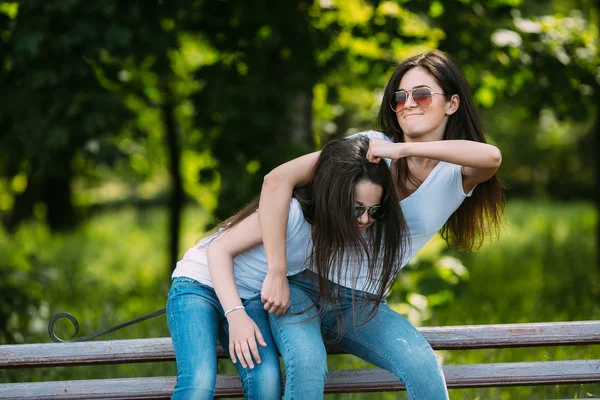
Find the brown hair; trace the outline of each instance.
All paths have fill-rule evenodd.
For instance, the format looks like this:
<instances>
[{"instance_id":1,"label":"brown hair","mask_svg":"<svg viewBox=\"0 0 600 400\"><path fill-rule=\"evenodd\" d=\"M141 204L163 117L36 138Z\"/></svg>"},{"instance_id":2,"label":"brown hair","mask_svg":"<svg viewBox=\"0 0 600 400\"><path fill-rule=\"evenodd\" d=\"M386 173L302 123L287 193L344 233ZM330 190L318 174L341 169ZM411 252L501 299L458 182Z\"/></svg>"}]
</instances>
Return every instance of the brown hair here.
<instances>
[{"instance_id":1,"label":"brown hair","mask_svg":"<svg viewBox=\"0 0 600 400\"><path fill-rule=\"evenodd\" d=\"M390 100L397 89L404 74L412 68L421 67L430 73L440 85L448 101L454 93L460 97L460 105L457 111L449 117L443 139L448 140L460 139L486 143L481 123L472 98L470 87L459 68L447 54L438 50L411 57L400 64L393 73L385 89L378 117L379 126L383 133L395 142L404 142L404 133L400 127L395 113L389 106ZM468 197L446 222L440 232L449 245L465 250L476 250L483 244L486 234L491 233L494 238L498 237L505 207L504 188L496 174L488 180L478 185L472 196ZM411 182L417 186L421 183L410 173L406 158L401 158L397 164L398 172L398 188L401 193L408 195L406 182Z\"/></svg>"},{"instance_id":2,"label":"brown hair","mask_svg":"<svg viewBox=\"0 0 600 400\"><path fill-rule=\"evenodd\" d=\"M314 177L310 185L313 197L311 209L305 212L312 224L313 252L311 256L311 263L318 276L318 295L317 300L324 308L328 303L335 308L339 304L340 294L333 291L333 287L329 284L328 277L340 282L351 273L355 276L360 275L365 276L368 283L366 290L374 294L368 303L371 308L363 322L373 316L377 306L384 298L402 266L402 260L408 247L409 239L407 226L399 204L393 179L386 163L382 161L377 164L369 162L366 157L369 146L369 138L360 135L354 138L334 140L328 143L323 149L315 167ZM384 216L375 220L364 235L358 230L353 216L354 208L354 189L361 181L369 181L382 187L383 191L381 205Z\"/></svg>"},{"instance_id":3,"label":"brown hair","mask_svg":"<svg viewBox=\"0 0 600 400\"><path fill-rule=\"evenodd\" d=\"M305 218L312 226L311 233L313 248L310 258L311 265L316 272L316 283L318 290L316 302L324 309L327 305L337 307L340 303L340 295L329 282L329 277L341 281L349 272L366 276L369 283L367 290L374 294L367 303L370 309L363 321L368 320L376 311L376 307L384 298L402 266L402 262L409 244L408 229L400 207L393 179L386 162L372 163L365 158L370 143L367 137L360 135L354 138L332 140L324 146L314 168L314 177L308 185L295 189L293 195L300 204ZM365 180L381 186L383 190L381 208L384 216L375 220L363 236L357 228L354 216L354 190L357 184ZM229 229L256 211L258 207L258 197L232 217L220 224L221 228Z\"/></svg>"}]
</instances>

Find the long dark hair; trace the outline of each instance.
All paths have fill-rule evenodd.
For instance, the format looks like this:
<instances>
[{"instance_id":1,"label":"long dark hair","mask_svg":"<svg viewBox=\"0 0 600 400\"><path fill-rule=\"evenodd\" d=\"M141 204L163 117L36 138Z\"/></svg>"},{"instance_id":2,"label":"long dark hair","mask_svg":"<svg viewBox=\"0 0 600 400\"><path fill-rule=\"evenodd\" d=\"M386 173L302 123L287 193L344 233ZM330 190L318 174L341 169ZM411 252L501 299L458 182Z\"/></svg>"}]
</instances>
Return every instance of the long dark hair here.
<instances>
[{"instance_id":1,"label":"long dark hair","mask_svg":"<svg viewBox=\"0 0 600 400\"><path fill-rule=\"evenodd\" d=\"M460 139L486 143L481 123L472 98L470 87L459 68L447 54L438 50L414 56L401 63L393 73L385 89L378 117L379 126L382 132L395 142L404 142L404 133L400 127L395 113L389 106L392 97L405 73L414 67L420 67L428 71L439 83L448 101L455 94L459 96L460 102L458 110L450 116L443 136L444 140ZM488 180L479 184L473 194L464 201L443 226L440 233L449 244L464 250L475 250L483 244L487 233L491 233L494 238L498 237L505 204L503 185L496 174ZM407 182L411 182L417 186L421 183L410 173L406 158L401 158L397 164L398 171L397 178L398 190L404 195L408 195Z\"/></svg>"},{"instance_id":2,"label":"long dark hair","mask_svg":"<svg viewBox=\"0 0 600 400\"><path fill-rule=\"evenodd\" d=\"M313 249L311 256L311 266L316 272L318 293L317 301L323 308L339 306L341 294L329 283L329 277L340 282L350 274L355 277L361 275L365 277L368 283L366 290L372 294L366 304L371 308L362 322L367 320L376 312L376 307L384 298L402 266L402 261L409 244L408 229L400 207L393 179L386 163L382 161L378 164L369 162L366 158L370 140L362 135L354 138L332 140L324 147L314 169L314 177L308 188L300 188L296 192L301 204L305 204L304 214L312 225L312 235ZM354 192L356 185L363 181L367 181L382 187L383 191L381 203L383 216L377 219L367 230L366 235L361 234L353 217L354 207ZM312 194L312 202L301 198L305 194Z\"/></svg>"},{"instance_id":3,"label":"long dark hair","mask_svg":"<svg viewBox=\"0 0 600 400\"><path fill-rule=\"evenodd\" d=\"M334 278L340 282L350 273L366 276L369 283L366 289L371 293L368 303L371 308L364 321L372 316L390 288L401 267L409 245L408 229L399 204L394 182L387 164L383 161L378 164L369 162L366 158L369 142L367 137L359 135L353 138L332 140L325 145L315 165L313 178L309 184L295 189L293 196L299 201L305 218L311 225L313 248L309 261L316 272L318 293L317 302L323 306L322 311L328 305L334 307L340 304L340 295L330 283L328 278ZM354 207L354 189L361 181L368 181L381 186L383 190L381 205L383 216L379 218L368 228L365 237L360 232L353 217ZM233 216L219 225L226 229L232 227L256 211L258 207L258 197Z\"/></svg>"}]
</instances>

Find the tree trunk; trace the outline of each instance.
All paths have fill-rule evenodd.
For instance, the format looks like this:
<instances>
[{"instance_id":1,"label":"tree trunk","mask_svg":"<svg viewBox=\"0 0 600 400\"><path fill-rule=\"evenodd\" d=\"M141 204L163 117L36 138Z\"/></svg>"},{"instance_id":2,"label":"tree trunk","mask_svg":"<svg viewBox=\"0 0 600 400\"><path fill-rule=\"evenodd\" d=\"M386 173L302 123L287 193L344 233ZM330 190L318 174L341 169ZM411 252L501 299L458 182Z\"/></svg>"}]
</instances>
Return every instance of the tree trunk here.
<instances>
[{"instance_id":1,"label":"tree trunk","mask_svg":"<svg viewBox=\"0 0 600 400\"><path fill-rule=\"evenodd\" d=\"M46 207L46 221L52 231L65 231L75 227L77 220L72 200L72 190L71 186L72 172L70 164L73 156L68 152L59 153L52 159L50 168L41 166L39 161L32 161L32 173L29 177L29 181L25 191L16 197L14 207L6 224L8 231L14 231L21 222L31 218L36 203L43 203Z\"/></svg>"},{"instance_id":2,"label":"tree trunk","mask_svg":"<svg viewBox=\"0 0 600 400\"><path fill-rule=\"evenodd\" d=\"M594 157L595 169L595 178L594 195L597 213L596 220L596 259L597 269L600 270L600 162L597 157ZM594 137L592 150L593 148L596 152L600 145L600 107L597 108L597 113L594 125L592 129L592 134Z\"/></svg>"},{"instance_id":3,"label":"tree trunk","mask_svg":"<svg viewBox=\"0 0 600 400\"><path fill-rule=\"evenodd\" d=\"M313 96L311 88L295 95L294 98L291 116L292 121L292 125L289 132L289 139L296 143L300 143L312 147L313 143L312 132L312 106Z\"/></svg>"},{"instance_id":4,"label":"tree trunk","mask_svg":"<svg viewBox=\"0 0 600 400\"><path fill-rule=\"evenodd\" d=\"M16 196L13 208L10 214L6 219L4 224L8 232L14 232L20 223L21 222L32 217L34 205L38 197L38 193L39 187L30 176L29 181L24 191L17 196Z\"/></svg>"},{"instance_id":5,"label":"tree trunk","mask_svg":"<svg viewBox=\"0 0 600 400\"><path fill-rule=\"evenodd\" d=\"M172 97L168 87L165 92L166 101L165 99L162 109L165 127L165 131L169 160L169 171L172 186L169 201L169 241L168 245L170 270L174 269L178 259L179 245L179 234L181 222L181 217L184 199L184 195L180 168L181 156L181 152L174 112L174 106Z\"/></svg>"},{"instance_id":6,"label":"tree trunk","mask_svg":"<svg viewBox=\"0 0 600 400\"><path fill-rule=\"evenodd\" d=\"M71 178L71 170L69 164L64 168L64 173L59 176L50 176L45 178L42 186L41 197L42 202L47 206L47 215L46 219L49 226L52 231L62 231L69 230L75 227L77 220L72 201ZM68 159L66 163L70 164L70 159Z\"/></svg>"}]
</instances>

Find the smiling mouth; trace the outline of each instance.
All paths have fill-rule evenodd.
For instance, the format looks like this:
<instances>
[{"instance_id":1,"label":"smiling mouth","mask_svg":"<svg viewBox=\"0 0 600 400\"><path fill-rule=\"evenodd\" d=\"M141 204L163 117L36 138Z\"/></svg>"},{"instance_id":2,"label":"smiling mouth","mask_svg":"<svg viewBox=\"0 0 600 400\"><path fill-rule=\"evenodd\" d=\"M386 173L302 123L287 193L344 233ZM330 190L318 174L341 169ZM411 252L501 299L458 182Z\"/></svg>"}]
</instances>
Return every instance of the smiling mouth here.
<instances>
[{"instance_id":1,"label":"smiling mouth","mask_svg":"<svg viewBox=\"0 0 600 400\"><path fill-rule=\"evenodd\" d=\"M412 116L419 116L424 114L408 114L403 117L406 118Z\"/></svg>"}]
</instances>

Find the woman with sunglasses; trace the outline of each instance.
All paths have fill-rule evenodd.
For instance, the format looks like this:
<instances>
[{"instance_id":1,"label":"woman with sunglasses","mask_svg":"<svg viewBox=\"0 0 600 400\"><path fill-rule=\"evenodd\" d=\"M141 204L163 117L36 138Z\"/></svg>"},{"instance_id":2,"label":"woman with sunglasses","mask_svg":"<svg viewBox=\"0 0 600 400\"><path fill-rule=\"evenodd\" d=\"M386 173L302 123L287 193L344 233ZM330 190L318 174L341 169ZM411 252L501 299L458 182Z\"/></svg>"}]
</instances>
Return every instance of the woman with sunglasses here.
<instances>
[{"instance_id":1,"label":"woman with sunglasses","mask_svg":"<svg viewBox=\"0 0 600 400\"><path fill-rule=\"evenodd\" d=\"M497 235L504 208L503 188L495 174L501 162L501 153L496 147L486 143L468 84L459 69L445 53L436 50L407 59L396 68L385 89L378 120L382 132L371 131L362 133L370 138L369 161L380 162L382 158L389 164L395 179L395 186L409 230L411 244L401 266L405 265L438 230L449 244L464 250L476 250L489 232ZM286 398L317 399L323 391L324 379L314 361L302 356L305 347L314 346L321 349L318 324L287 324L293 328L281 329L282 321L298 319L292 314L284 312L310 300L311 282L303 277L311 273L305 272L289 280L279 270L285 270L285 216L290 195L294 187L309 180L318 151L279 166L266 176L261 194L259 215L271 277L263 286L262 298L270 317L272 333L286 363ZM438 363L432 360L433 352L419 332L400 315L381 301L374 315L359 327L354 326L353 316L362 317L362 311L349 308L341 330L331 318L320 321L323 334L337 333L337 346L395 374L405 385L410 399L447 399L448 395ZM336 288L356 301L351 292L364 297L369 293L380 292L381 286L377 280L349 280L342 276L329 276ZM312 387L313 398L304 395L306 386ZM297 343L309 343L296 352ZM286 357L282 348L286 343L289 351Z\"/></svg>"},{"instance_id":2,"label":"woman with sunglasses","mask_svg":"<svg viewBox=\"0 0 600 400\"><path fill-rule=\"evenodd\" d=\"M259 204L257 199L221 225L217 231L186 252L173 273L173 281L167 303L167 316L176 358L178 373L173 399L213 399L217 370L215 353L217 336L238 369L247 399L281 399L281 380L279 358L269 327L268 316L259 297L263 282L269 274L265 251L261 243L261 231L256 210ZM318 268L332 268L342 263L344 253L368 258L370 264L379 265L390 276L394 275L401 259L407 232L388 166L384 163L371 163L366 158L369 142L367 138L360 137L353 139L332 141L324 147L314 167L314 177L309 184L294 191L287 216L287 275L299 274L312 259ZM335 296L326 285L322 295L328 299ZM375 223L367 215L387 215Z\"/></svg>"}]
</instances>

